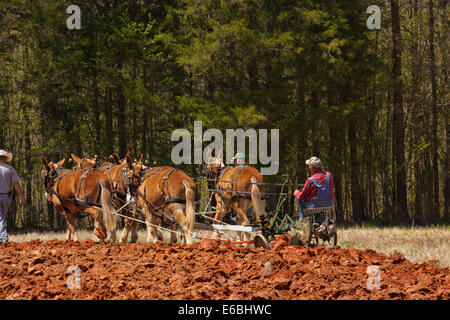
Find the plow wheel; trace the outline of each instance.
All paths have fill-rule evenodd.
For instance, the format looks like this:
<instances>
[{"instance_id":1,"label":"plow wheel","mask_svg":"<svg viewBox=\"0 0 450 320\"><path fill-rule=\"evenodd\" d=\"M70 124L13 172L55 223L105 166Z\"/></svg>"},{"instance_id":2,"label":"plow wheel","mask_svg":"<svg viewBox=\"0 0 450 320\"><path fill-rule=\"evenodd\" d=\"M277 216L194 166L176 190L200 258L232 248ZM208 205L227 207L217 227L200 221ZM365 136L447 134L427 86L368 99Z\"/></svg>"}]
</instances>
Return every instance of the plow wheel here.
<instances>
[{"instance_id":1,"label":"plow wheel","mask_svg":"<svg viewBox=\"0 0 450 320\"><path fill-rule=\"evenodd\" d=\"M267 249L271 249L270 245L266 238L261 234L257 234L254 238L254 244L255 248L259 248L261 247Z\"/></svg>"}]
</instances>

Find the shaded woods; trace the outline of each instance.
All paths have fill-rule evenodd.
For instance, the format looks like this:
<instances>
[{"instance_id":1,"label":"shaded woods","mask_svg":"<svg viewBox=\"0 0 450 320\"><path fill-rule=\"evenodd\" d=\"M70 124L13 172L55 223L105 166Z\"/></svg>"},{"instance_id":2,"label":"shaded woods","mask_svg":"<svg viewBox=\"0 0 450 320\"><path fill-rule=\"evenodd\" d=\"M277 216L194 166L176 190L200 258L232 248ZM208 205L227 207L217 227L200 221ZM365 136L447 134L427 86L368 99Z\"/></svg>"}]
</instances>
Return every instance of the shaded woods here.
<instances>
[{"instance_id":1,"label":"shaded woods","mask_svg":"<svg viewBox=\"0 0 450 320\"><path fill-rule=\"evenodd\" d=\"M144 0L76 1L81 10L81 30L68 30L66 9L73 1L15 0L0 0L0 148L14 152L13 166L18 170L30 207L25 209L15 200L7 218L9 227L59 228L61 222L47 204L44 194L39 155L43 154L54 161L69 157L71 151L80 156L107 158L112 151L122 156L129 150L135 158L141 154L152 163L171 165L170 152L175 143L170 141L170 133L177 128L192 130L194 120L202 120L204 128L280 129L280 173L288 173L293 182L303 183L308 173L303 161L313 155L320 157L335 179L337 220L342 223L417 224L449 223L449 164L448 45L447 0L344 1L188 0L150 1ZM381 30L368 30L366 23L368 6L373 4L381 8ZM194 176L203 174L197 164L182 167ZM280 176L267 176L266 181L281 182Z\"/></svg>"}]
</instances>

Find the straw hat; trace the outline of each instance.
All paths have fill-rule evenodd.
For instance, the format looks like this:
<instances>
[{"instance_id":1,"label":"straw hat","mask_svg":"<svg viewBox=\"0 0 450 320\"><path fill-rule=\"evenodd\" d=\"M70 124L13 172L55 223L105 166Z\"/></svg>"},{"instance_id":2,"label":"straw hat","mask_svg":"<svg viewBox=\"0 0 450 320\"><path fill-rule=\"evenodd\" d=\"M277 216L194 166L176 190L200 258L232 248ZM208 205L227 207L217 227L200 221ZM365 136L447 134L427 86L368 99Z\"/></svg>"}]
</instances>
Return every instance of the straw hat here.
<instances>
[{"instance_id":1,"label":"straw hat","mask_svg":"<svg viewBox=\"0 0 450 320\"><path fill-rule=\"evenodd\" d=\"M323 167L322 161L318 158L316 157L312 157L309 159L305 161L306 165L313 167L317 169L322 169Z\"/></svg>"},{"instance_id":2,"label":"straw hat","mask_svg":"<svg viewBox=\"0 0 450 320\"><path fill-rule=\"evenodd\" d=\"M8 152L4 150L0 150L0 157L5 157L7 158L7 162L10 162L11 161L13 157L12 153Z\"/></svg>"}]
</instances>

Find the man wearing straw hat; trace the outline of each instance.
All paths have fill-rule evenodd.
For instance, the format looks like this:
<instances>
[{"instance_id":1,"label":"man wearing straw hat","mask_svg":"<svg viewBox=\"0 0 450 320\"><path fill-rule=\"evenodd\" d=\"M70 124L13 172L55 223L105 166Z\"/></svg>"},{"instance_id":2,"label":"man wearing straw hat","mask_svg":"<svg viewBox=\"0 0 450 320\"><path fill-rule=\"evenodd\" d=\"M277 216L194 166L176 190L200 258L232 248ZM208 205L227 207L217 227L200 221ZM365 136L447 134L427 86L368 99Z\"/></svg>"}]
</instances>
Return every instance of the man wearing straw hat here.
<instances>
[{"instance_id":1,"label":"man wearing straw hat","mask_svg":"<svg viewBox=\"0 0 450 320\"><path fill-rule=\"evenodd\" d=\"M19 177L15 169L6 163L12 161L12 154L4 150L0 150L0 242L8 242L8 234L7 234L5 217L10 203L10 193L13 186L21 198L25 207L27 205L27 201L20 186L19 182Z\"/></svg>"},{"instance_id":2,"label":"man wearing straw hat","mask_svg":"<svg viewBox=\"0 0 450 320\"><path fill-rule=\"evenodd\" d=\"M303 219L303 208L332 207L334 203L334 185L333 178L330 172L323 171L323 165L320 159L316 157L312 157L305 162L312 175L307 180L302 191L296 190L294 191L294 195L299 201L299 217Z\"/></svg>"}]
</instances>

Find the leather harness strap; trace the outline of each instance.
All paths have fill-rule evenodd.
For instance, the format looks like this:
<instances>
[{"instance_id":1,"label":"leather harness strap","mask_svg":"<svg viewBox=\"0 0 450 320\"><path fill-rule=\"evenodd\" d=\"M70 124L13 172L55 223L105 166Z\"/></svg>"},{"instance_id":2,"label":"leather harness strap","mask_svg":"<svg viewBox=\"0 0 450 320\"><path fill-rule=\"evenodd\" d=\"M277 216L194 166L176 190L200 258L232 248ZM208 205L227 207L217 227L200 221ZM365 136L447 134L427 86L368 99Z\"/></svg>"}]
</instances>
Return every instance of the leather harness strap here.
<instances>
[{"instance_id":1,"label":"leather harness strap","mask_svg":"<svg viewBox=\"0 0 450 320\"><path fill-rule=\"evenodd\" d=\"M249 200L252 199L250 195L241 195L237 189L237 184L236 182L238 179L245 166L241 166L234 175L231 183L232 185L232 190L236 194L232 195L231 199L238 197L245 198ZM229 166L229 167L224 168L217 177L216 182L216 189L223 191L222 187L217 185L220 181L221 176L226 172L236 167ZM222 193L221 191L220 194Z\"/></svg>"},{"instance_id":2,"label":"leather harness strap","mask_svg":"<svg viewBox=\"0 0 450 320\"><path fill-rule=\"evenodd\" d=\"M68 213L72 214L68 208L64 206L61 200L64 200L73 202L75 206L79 207L79 204L86 206L96 206L101 208L101 204L88 202L86 199L81 199L74 196L73 198L69 198L62 196L59 192L60 183L63 177L69 174L72 170L65 169L67 170L63 175L59 176L59 175L63 168L57 171L56 170L51 179L51 185L49 191L50 194L55 194L59 199L64 210ZM92 170L88 169L83 175L80 183L79 190L78 195L81 188L81 183L84 181L83 176L87 177L87 174ZM54 187L56 183L56 191ZM85 188L83 188L83 189L85 193ZM102 195L99 195L99 199L100 197Z\"/></svg>"},{"instance_id":3,"label":"leather harness strap","mask_svg":"<svg viewBox=\"0 0 450 320\"><path fill-rule=\"evenodd\" d=\"M167 199L163 202L164 203L157 208L153 203L149 201L145 198L146 190L146 186L144 186L144 194L137 189L137 195L144 199L148 209L150 210L149 204L153 207L151 210L153 212L161 218L164 216L157 212L163 210L165 206L172 203L176 203L185 204L186 200L185 199L173 198L170 196L170 192L168 186L168 180L172 174L176 171L181 171L178 169L171 169L164 177L162 181L163 185L162 191L165 187ZM167 168L164 166L155 170L148 175L144 176L141 180L141 184L147 179L159 172L164 168Z\"/></svg>"}]
</instances>

